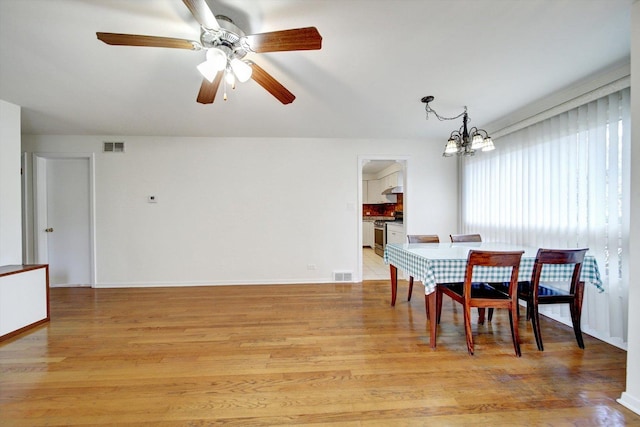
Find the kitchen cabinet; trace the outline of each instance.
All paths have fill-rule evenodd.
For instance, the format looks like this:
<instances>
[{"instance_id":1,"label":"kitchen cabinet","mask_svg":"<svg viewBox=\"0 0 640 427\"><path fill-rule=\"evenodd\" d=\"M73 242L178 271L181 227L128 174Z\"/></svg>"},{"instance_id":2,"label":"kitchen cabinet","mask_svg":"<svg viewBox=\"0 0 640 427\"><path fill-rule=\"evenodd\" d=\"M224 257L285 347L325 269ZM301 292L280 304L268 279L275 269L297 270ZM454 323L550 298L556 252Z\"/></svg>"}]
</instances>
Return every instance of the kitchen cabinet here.
<instances>
[{"instance_id":1,"label":"kitchen cabinet","mask_svg":"<svg viewBox=\"0 0 640 427\"><path fill-rule=\"evenodd\" d=\"M381 179L382 183L381 187L381 191L392 188L397 187L403 187L403 175L399 172L395 172L385 176Z\"/></svg>"},{"instance_id":2,"label":"kitchen cabinet","mask_svg":"<svg viewBox=\"0 0 640 427\"><path fill-rule=\"evenodd\" d=\"M381 196L380 181L378 180L367 180L367 203L371 204L380 203L380 194Z\"/></svg>"},{"instance_id":3,"label":"kitchen cabinet","mask_svg":"<svg viewBox=\"0 0 640 427\"><path fill-rule=\"evenodd\" d=\"M363 180L362 183L362 203L364 204L368 204L368 180Z\"/></svg>"},{"instance_id":4,"label":"kitchen cabinet","mask_svg":"<svg viewBox=\"0 0 640 427\"><path fill-rule=\"evenodd\" d=\"M397 203L397 195L383 195L381 194L384 189L382 187L384 178L377 180L368 180L366 185L367 189L367 197L362 199L364 199L366 204ZM364 184L363 187L364 190Z\"/></svg>"},{"instance_id":5,"label":"kitchen cabinet","mask_svg":"<svg viewBox=\"0 0 640 427\"><path fill-rule=\"evenodd\" d=\"M406 243L406 237L403 224L399 224L391 222L386 224L387 230L386 243Z\"/></svg>"},{"instance_id":6,"label":"kitchen cabinet","mask_svg":"<svg viewBox=\"0 0 640 427\"><path fill-rule=\"evenodd\" d=\"M362 230L362 247L369 247L374 248L374 222L370 220L364 220Z\"/></svg>"}]
</instances>

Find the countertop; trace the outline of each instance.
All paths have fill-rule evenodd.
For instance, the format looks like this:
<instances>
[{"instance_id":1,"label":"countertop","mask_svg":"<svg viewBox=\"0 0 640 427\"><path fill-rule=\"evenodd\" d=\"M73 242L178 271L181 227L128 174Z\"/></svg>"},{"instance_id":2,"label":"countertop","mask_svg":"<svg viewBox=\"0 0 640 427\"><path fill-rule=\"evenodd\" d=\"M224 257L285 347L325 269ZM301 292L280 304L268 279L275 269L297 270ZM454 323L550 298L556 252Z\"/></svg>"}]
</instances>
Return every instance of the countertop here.
<instances>
[{"instance_id":1,"label":"countertop","mask_svg":"<svg viewBox=\"0 0 640 427\"><path fill-rule=\"evenodd\" d=\"M367 215L363 216L363 221L374 221L378 220L393 221L395 220L395 217L391 216L376 216L370 215L372 216L365 216Z\"/></svg>"}]
</instances>

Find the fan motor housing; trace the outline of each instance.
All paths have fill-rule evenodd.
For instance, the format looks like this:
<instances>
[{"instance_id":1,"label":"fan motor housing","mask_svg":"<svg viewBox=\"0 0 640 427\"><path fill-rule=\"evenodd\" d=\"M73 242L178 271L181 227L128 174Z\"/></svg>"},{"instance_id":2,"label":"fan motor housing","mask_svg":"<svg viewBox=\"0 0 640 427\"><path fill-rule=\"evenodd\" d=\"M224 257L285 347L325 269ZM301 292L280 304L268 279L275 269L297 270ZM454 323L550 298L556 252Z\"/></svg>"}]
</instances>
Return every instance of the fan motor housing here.
<instances>
[{"instance_id":1,"label":"fan motor housing","mask_svg":"<svg viewBox=\"0 0 640 427\"><path fill-rule=\"evenodd\" d=\"M242 59L248 53L246 48L242 46L241 39L246 35L229 17L222 15L216 15L215 17L219 24L221 30L215 31L202 27L201 38L201 43L204 48L220 48L225 51L232 52L234 57Z\"/></svg>"}]
</instances>

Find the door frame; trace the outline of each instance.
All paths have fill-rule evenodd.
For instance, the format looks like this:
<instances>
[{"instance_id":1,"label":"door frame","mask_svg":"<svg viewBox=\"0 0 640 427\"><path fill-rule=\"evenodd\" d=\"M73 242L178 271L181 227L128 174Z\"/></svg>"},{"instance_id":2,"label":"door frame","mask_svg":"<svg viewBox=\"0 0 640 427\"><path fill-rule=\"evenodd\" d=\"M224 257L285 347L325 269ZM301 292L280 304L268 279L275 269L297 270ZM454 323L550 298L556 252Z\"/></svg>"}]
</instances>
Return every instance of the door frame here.
<instances>
[{"instance_id":1,"label":"door frame","mask_svg":"<svg viewBox=\"0 0 640 427\"><path fill-rule=\"evenodd\" d=\"M33 184L33 255L36 263L47 263L42 261L48 259L47 249L46 234L38 232L42 224L46 223L47 215L47 184L46 180L47 175L46 170L48 160L62 159L80 160L84 159L88 162L89 198L89 246L90 250L89 257L90 262L89 269L89 284L94 289L96 285L96 269L95 202L95 157L94 153L46 153L36 152L32 154L32 160L33 172L32 176Z\"/></svg>"},{"instance_id":2,"label":"door frame","mask_svg":"<svg viewBox=\"0 0 640 427\"><path fill-rule=\"evenodd\" d=\"M358 190L357 229L357 249L358 281L363 282L363 276L362 236L363 230L362 231L363 214L362 210L363 198L362 175L363 166L370 161L375 160L386 160L395 161L401 164L403 168L403 222L405 226L405 230L407 230L408 218L407 212L408 200L408 187L409 159L410 157L406 155L358 155L358 168L357 172L358 182Z\"/></svg>"}]
</instances>

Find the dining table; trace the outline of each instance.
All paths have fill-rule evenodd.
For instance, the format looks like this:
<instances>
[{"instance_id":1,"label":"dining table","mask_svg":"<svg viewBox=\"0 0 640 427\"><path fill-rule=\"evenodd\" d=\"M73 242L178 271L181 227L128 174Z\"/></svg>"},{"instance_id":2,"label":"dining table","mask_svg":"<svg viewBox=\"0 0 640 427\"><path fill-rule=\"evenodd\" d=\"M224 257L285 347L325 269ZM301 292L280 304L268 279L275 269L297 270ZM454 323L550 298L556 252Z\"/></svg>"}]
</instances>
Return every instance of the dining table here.
<instances>
[{"instance_id":1,"label":"dining table","mask_svg":"<svg viewBox=\"0 0 640 427\"><path fill-rule=\"evenodd\" d=\"M391 306L395 306L397 291L397 269L403 270L406 274L423 283L425 288L425 301L429 319L431 348L436 348L436 288L438 283L464 282L468 254L470 250L494 251L524 251L519 268L518 281L526 281L530 280L538 248L529 247L515 244L494 242L458 242L456 243L390 243L385 246L383 260L390 267L391 285ZM595 286L600 292L605 291L595 256L587 252L582 266L580 280ZM496 283L509 281L511 268L475 267L471 281ZM541 281L562 281L571 276L574 265L545 265L541 274Z\"/></svg>"}]
</instances>

